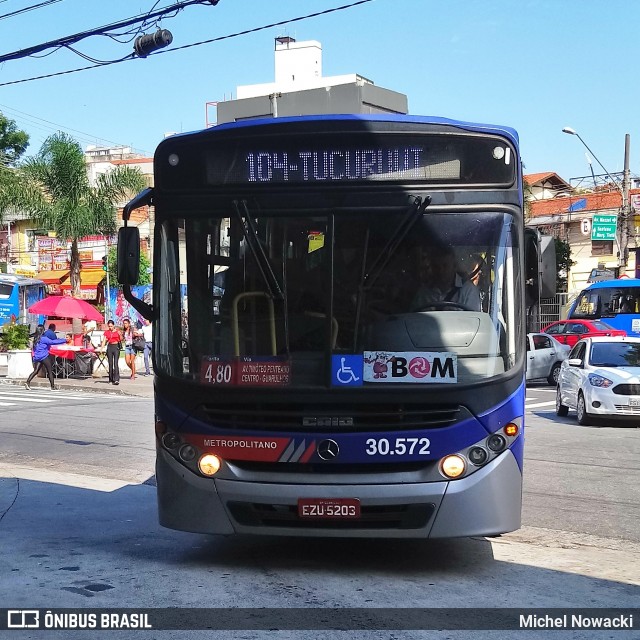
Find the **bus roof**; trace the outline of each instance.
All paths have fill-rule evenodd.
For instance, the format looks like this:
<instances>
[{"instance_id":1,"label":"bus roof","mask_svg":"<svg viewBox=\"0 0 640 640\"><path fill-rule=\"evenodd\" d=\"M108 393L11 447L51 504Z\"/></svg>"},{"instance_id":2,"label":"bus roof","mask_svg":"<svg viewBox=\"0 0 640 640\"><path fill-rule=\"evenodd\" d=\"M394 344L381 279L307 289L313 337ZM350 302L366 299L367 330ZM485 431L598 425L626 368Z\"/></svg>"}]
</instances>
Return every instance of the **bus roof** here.
<instances>
[{"instance_id":1,"label":"bus roof","mask_svg":"<svg viewBox=\"0 0 640 640\"><path fill-rule=\"evenodd\" d=\"M504 126L468 122L433 116L425 116L394 114L329 114L327 115L311 115L270 118L262 118L250 119L217 125L204 131L216 131L238 129L255 126L276 125L295 122L324 121L353 121L376 122L397 122L423 124L435 124L451 126L474 132L498 135L506 137L515 145L519 145L519 138L515 129ZM196 131L178 134L170 137L178 137L199 132Z\"/></svg>"},{"instance_id":2,"label":"bus roof","mask_svg":"<svg viewBox=\"0 0 640 640\"><path fill-rule=\"evenodd\" d=\"M604 288L619 287L640 287L640 279L622 278L617 279L598 281L587 286L584 290L588 290Z\"/></svg>"},{"instance_id":3,"label":"bus roof","mask_svg":"<svg viewBox=\"0 0 640 640\"><path fill-rule=\"evenodd\" d=\"M26 276L14 274L4 274L3 272L0 276L0 282L5 283L17 284L25 286L28 285L45 285L44 281Z\"/></svg>"}]
</instances>

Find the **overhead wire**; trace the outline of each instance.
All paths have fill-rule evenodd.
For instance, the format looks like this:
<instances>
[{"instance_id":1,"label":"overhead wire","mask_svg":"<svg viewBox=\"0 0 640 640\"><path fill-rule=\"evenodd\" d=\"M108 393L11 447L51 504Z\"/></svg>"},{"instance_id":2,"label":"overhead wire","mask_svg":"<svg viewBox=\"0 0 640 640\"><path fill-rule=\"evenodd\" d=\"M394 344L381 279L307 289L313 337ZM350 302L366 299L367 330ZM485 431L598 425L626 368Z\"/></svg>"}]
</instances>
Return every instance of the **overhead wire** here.
<instances>
[{"instance_id":1,"label":"overhead wire","mask_svg":"<svg viewBox=\"0 0 640 640\"><path fill-rule=\"evenodd\" d=\"M30 56L53 47L65 46L73 44L92 36L99 35L103 35L111 29L117 29L123 27L131 26L139 22L145 22L151 18L161 17L177 10L178 11L195 4L213 3L217 4L218 0L184 0L167 7L129 18L113 23L60 38L6 54L0 56L0 63Z\"/></svg>"},{"instance_id":2,"label":"overhead wire","mask_svg":"<svg viewBox=\"0 0 640 640\"><path fill-rule=\"evenodd\" d=\"M360 5L374 1L372 0L357 0L348 4L289 19L284 20L218 37L181 46L154 52L148 55L147 58L160 54L171 53L185 49L221 41L297 22L348 9ZM19 80L11 81L0 83L0 87L23 83L37 80L66 75L99 67L103 67L128 61L138 59L134 54L130 54L125 57L118 60L102 62L92 65L64 71L51 73Z\"/></svg>"},{"instance_id":3,"label":"overhead wire","mask_svg":"<svg viewBox=\"0 0 640 640\"><path fill-rule=\"evenodd\" d=\"M6 105L0 104L0 111L16 119L24 120L29 123L29 129L37 129L44 132L47 136L52 132L63 130L74 133L76 138L88 144L96 144L100 142L116 146L132 146L106 139L71 127L64 126L46 119L33 115ZM134 150L148 155L148 151L137 148Z\"/></svg>"},{"instance_id":4,"label":"overhead wire","mask_svg":"<svg viewBox=\"0 0 640 640\"><path fill-rule=\"evenodd\" d=\"M6 14L0 15L0 20L11 17L47 6L62 1L60 0L47 0L36 5L29 6Z\"/></svg>"}]
</instances>

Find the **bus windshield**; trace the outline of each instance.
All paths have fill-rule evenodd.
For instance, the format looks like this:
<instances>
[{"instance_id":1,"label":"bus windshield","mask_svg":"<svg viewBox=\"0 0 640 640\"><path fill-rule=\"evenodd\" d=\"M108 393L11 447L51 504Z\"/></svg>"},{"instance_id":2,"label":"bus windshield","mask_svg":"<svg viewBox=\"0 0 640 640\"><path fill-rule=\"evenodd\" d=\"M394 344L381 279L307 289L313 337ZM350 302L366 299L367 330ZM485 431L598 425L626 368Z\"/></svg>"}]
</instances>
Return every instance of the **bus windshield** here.
<instances>
[{"instance_id":1,"label":"bus windshield","mask_svg":"<svg viewBox=\"0 0 640 640\"><path fill-rule=\"evenodd\" d=\"M578 296L571 318L582 319L610 318L620 314L640 314L640 286L627 286L617 283L610 286L600 288L586 289Z\"/></svg>"},{"instance_id":2,"label":"bus windshield","mask_svg":"<svg viewBox=\"0 0 640 640\"><path fill-rule=\"evenodd\" d=\"M370 383L393 381L387 373L395 353L443 353L455 358L454 379L429 379L433 382L469 383L499 375L515 365L521 285L514 217L505 212L488 211L432 213L409 203L407 207L382 210L337 209L321 215L267 210L253 202L232 201L227 209L196 218L168 218L160 228L156 279L159 320L156 336L159 369L170 375L209 384L331 387L331 358L354 355L363 356ZM241 376L234 376L227 364L238 360L247 363ZM259 370L272 372L272 377L258 375Z\"/></svg>"}]
</instances>

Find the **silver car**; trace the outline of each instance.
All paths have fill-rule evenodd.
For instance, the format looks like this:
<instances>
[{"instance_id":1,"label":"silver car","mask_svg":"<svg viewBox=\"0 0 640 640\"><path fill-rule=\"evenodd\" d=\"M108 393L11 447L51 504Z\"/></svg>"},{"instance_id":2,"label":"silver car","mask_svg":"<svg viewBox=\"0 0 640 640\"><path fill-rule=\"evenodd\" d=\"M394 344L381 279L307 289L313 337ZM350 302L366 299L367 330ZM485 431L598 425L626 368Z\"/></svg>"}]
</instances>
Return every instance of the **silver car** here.
<instances>
[{"instance_id":1,"label":"silver car","mask_svg":"<svg viewBox=\"0 0 640 640\"><path fill-rule=\"evenodd\" d=\"M526 350L527 350L526 373L526 380L546 379L550 385L556 385L561 363L567 358L571 348L562 344L549 335L542 333L529 333L527 336Z\"/></svg>"},{"instance_id":2,"label":"silver car","mask_svg":"<svg viewBox=\"0 0 640 640\"><path fill-rule=\"evenodd\" d=\"M595 417L636 419L633 423L636 427L640 420L640 337L589 337L581 340L573 347L568 359L563 362L558 380L556 399L556 413L560 416L566 416L569 409L576 409L578 424L585 425L590 424Z\"/></svg>"}]
</instances>

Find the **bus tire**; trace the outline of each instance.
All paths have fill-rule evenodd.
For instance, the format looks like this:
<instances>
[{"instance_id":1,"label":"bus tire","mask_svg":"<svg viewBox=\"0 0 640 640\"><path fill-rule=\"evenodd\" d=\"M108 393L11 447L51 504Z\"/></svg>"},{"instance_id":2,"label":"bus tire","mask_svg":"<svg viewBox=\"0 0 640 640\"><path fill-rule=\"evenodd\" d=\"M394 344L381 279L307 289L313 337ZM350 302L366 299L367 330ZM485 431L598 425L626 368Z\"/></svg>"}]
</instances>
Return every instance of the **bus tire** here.
<instances>
[{"instance_id":1,"label":"bus tire","mask_svg":"<svg viewBox=\"0 0 640 640\"><path fill-rule=\"evenodd\" d=\"M591 418L586 408L586 401L581 391L578 396L576 408L578 424L583 425L590 425L592 422Z\"/></svg>"},{"instance_id":2,"label":"bus tire","mask_svg":"<svg viewBox=\"0 0 640 640\"><path fill-rule=\"evenodd\" d=\"M561 417L567 417L569 408L565 405L562 404L561 399L560 389L561 388L557 387L556 398L556 414Z\"/></svg>"}]
</instances>

